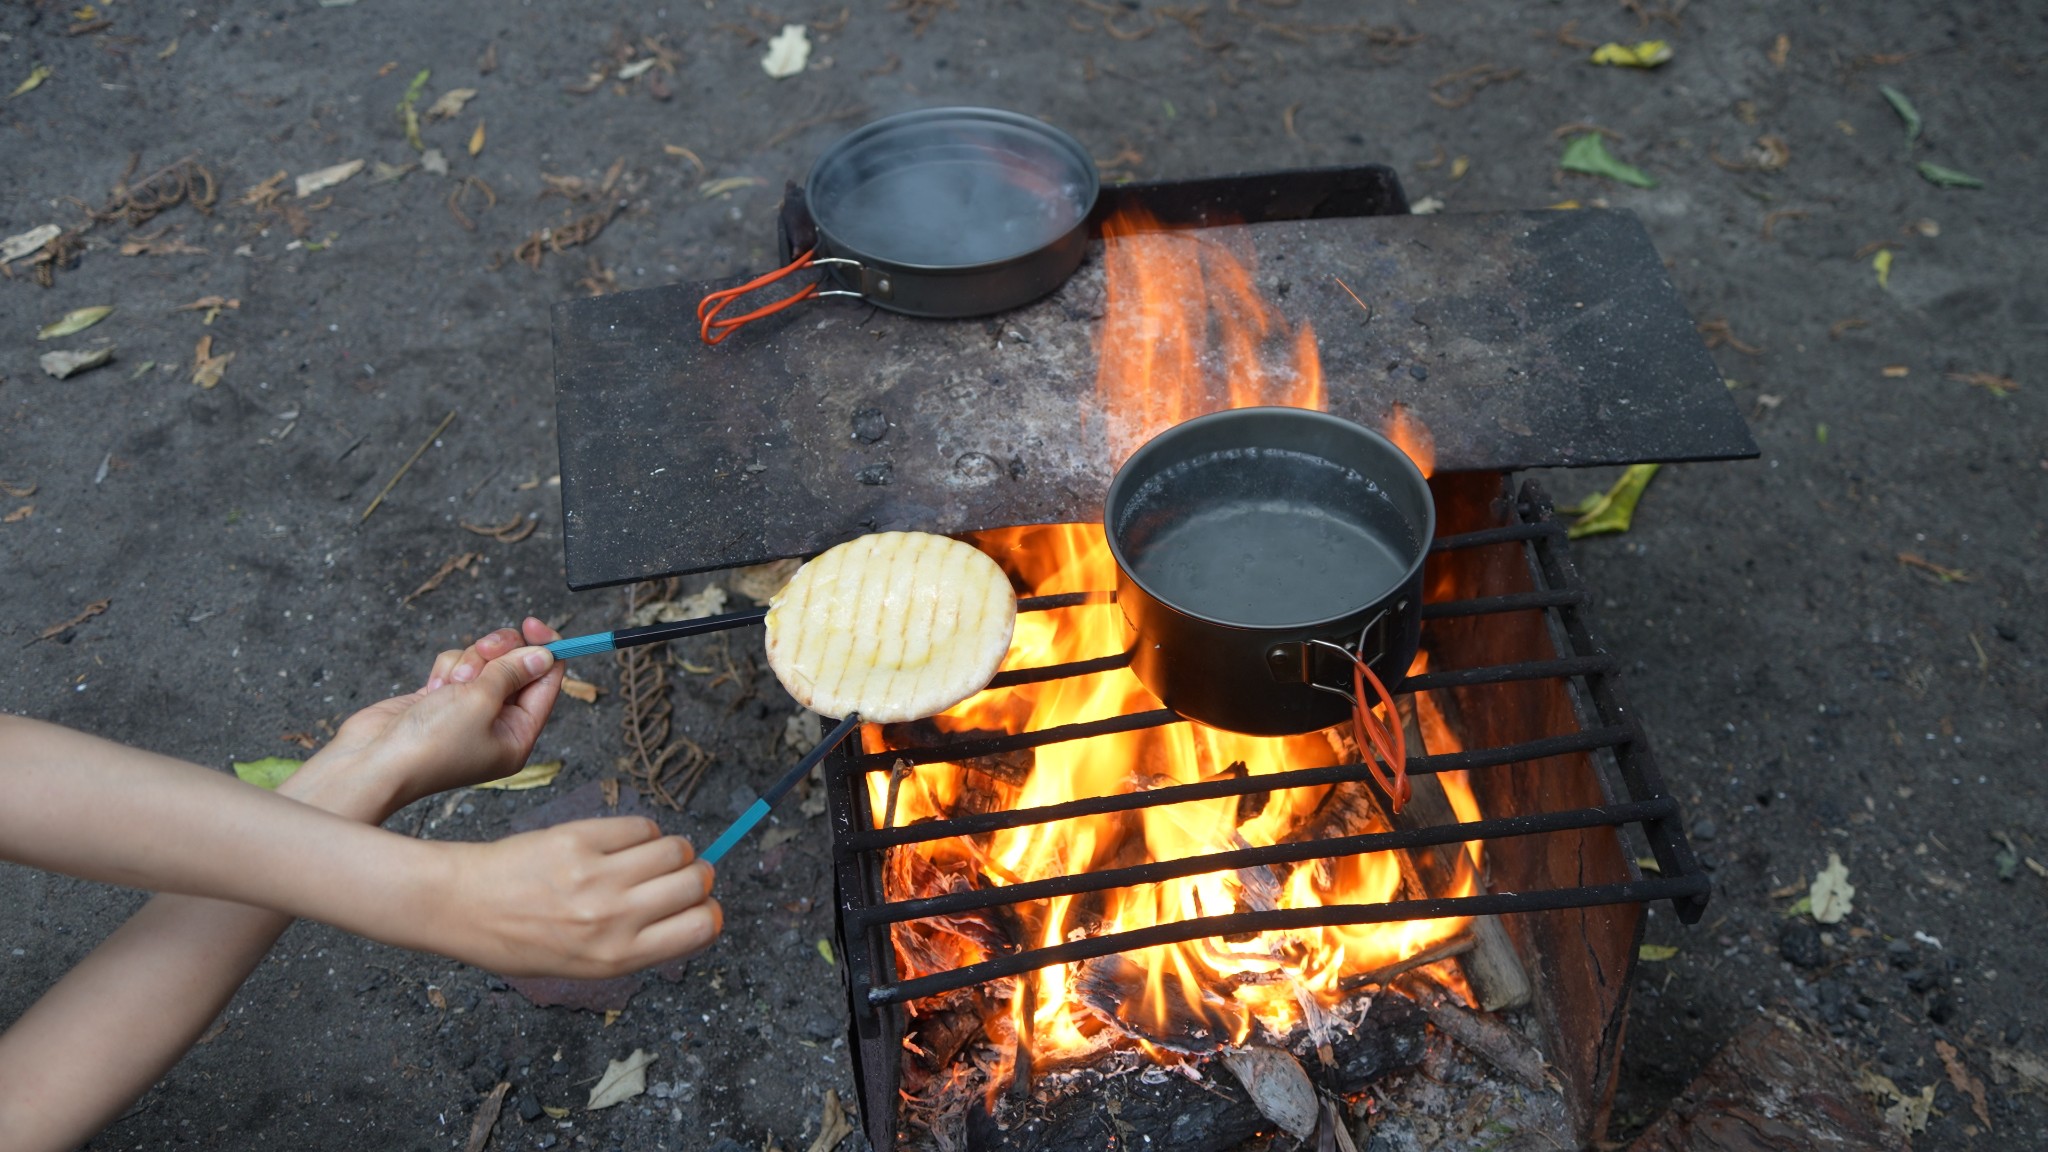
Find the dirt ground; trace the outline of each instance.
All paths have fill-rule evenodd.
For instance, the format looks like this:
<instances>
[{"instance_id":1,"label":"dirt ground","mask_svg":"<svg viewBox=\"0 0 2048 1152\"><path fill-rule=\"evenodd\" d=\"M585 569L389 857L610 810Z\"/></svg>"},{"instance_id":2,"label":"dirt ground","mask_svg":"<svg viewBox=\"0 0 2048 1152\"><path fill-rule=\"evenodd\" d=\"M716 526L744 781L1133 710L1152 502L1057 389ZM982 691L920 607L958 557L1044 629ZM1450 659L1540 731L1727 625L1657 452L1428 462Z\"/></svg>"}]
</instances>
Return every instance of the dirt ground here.
<instances>
[{"instance_id":1,"label":"dirt ground","mask_svg":"<svg viewBox=\"0 0 2048 1152\"><path fill-rule=\"evenodd\" d=\"M287 738L417 682L433 652L532 611L581 632L623 616L620 593L567 594L562 580L547 308L564 297L769 268L778 188L838 133L873 115L957 102L1039 114L1081 138L1113 179L1383 160L1451 212L1601 201L1642 215L1755 428L1762 460L1665 469L1628 532L1579 546L1607 640L1634 662L1629 684L1718 882L1708 920L1689 930L1658 909L1648 938L1677 952L1649 965L1630 1028L1616 1135L1642 1127L1747 1017L1788 1005L1823 1019L1867 1067L1935 1100L1923 1149L2048 1143L2048 1103L1993 1054L2048 1051L2042 920L2048 904L2048 803L2042 796L2048 440L2037 368L2048 343L2041 72L2048 12L2016 3L1762 5L1234 0L1185 6L932 0L835 5L291 2L0 3L0 93L49 68L40 86L0 101L0 238L50 223L80 228L134 162L136 179L190 156L211 174L218 201L95 226L46 288L27 257L0 284L0 476L11 494L0 508L0 706L211 765L304 751ZM303 924L292 929L207 1040L93 1148L459 1148L481 1092L501 1074L567 1119L509 1108L492 1148L705 1149L720 1139L807 1147L828 1088L851 1097L840 987L816 943L832 934L824 823L792 814L798 836L724 870L727 937L673 983L655 977L618 1017L530 1004L487 974ZM781 769L789 701L743 649L698 640L679 654L738 676L683 675L678 723L713 756L706 785L671 829L708 836ZM139 903L138 894L0 867L0 1020L10 1020ZM613 771L621 750L617 693L563 705L536 757L568 763L551 788L429 802L392 825L442 838L483 838ZM1562 128L1595 124L1655 188L1559 172ZM453 88L477 89L466 108L420 129L448 173L377 168L420 163L395 109L423 69L422 111ZM590 1080L636 1047L657 1055L648 1095L601 1113L581 1110ZM1856 887L1852 914L1826 928L1787 911L1834 853ZM236 204L253 185L361 158L371 166L326 193ZM1676 56L1652 72L1587 64L1590 42L1667 38ZM809 70L770 80L761 40L785 22L810 23ZM523 240L622 201L595 239L519 260ZM41 352L115 345L113 363L60 382L37 368ZM117 311L88 331L39 344L38 327L95 304ZM366 521L363 509L451 409L458 414ZM1914 169L1923 160L1983 179L1983 189L1940 188ZM510 544L463 530L532 516L537 530ZM1925 124L1915 143L1878 86L1905 92ZM1548 475L1564 500L1605 486L1609 474ZM195 344L228 361L215 388L195 385ZM445 561L472 551L471 568L404 604ZM175 309L209 295L238 301L215 316ZM38 635L104 599L105 611L43 641ZM1974 1077L1989 1089L1984 1117L1959 1087ZM554 196L544 174L585 181Z\"/></svg>"}]
</instances>

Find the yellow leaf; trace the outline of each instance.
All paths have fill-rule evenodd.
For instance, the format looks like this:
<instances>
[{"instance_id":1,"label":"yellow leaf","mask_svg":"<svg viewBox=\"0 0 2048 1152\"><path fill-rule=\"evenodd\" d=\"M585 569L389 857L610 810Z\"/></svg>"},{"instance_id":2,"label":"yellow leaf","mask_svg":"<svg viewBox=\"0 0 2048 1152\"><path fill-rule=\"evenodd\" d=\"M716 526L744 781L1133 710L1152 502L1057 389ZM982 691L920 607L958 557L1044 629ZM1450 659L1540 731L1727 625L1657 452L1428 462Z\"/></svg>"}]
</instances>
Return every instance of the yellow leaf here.
<instances>
[{"instance_id":1,"label":"yellow leaf","mask_svg":"<svg viewBox=\"0 0 2048 1152\"><path fill-rule=\"evenodd\" d=\"M567 1119L570 1114L570 1109L562 1106L549 1106L543 1105L542 1110L545 1114L554 1119L559 1120Z\"/></svg>"},{"instance_id":2,"label":"yellow leaf","mask_svg":"<svg viewBox=\"0 0 2048 1152\"><path fill-rule=\"evenodd\" d=\"M613 1025L622 1014L621 1010L605 1010L603 1017L603 1027L609 1027Z\"/></svg>"},{"instance_id":3,"label":"yellow leaf","mask_svg":"<svg viewBox=\"0 0 2048 1152\"><path fill-rule=\"evenodd\" d=\"M563 767L563 761L556 761L528 764L512 776L475 785L479 789L510 790L528 790L549 785L556 779Z\"/></svg>"},{"instance_id":4,"label":"yellow leaf","mask_svg":"<svg viewBox=\"0 0 2048 1152\"><path fill-rule=\"evenodd\" d=\"M1653 463L1631 465L1608 491L1582 503L1583 514L1568 528L1568 536L1573 539L1598 534L1624 532L1630 528L1637 504L1660 465Z\"/></svg>"},{"instance_id":5,"label":"yellow leaf","mask_svg":"<svg viewBox=\"0 0 2048 1152\"><path fill-rule=\"evenodd\" d=\"M1644 961L1651 962L1661 962L1670 960L1678 954L1679 950L1676 946L1644 944L1639 949L1639 958Z\"/></svg>"},{"instance_id":6,"label":"yellow leaf","mask_svg":"<svg viewBox=\"0 0 2048 1152\"><path fill-rule=\"evenodd\" d=\"M1828 857L1828 866L1817 875L1809 889L1810 914L1817 923L1832 924L1841 922L1853 909L1852 899L1857 889L1848 882L1848 870L1842 863L1838 854L1831 851Z\"/></svg>"},{"instance_id":7,"label":"yellow leaf","mask_svg":"<svg viewBox=\"0 0 2048 1152\"><path fill-rule=\"evenodd\" d=\"M53 74L53 70L48 65L38 65L27 78L10 93L10 99L24 94L38 87Z\"/></svg>"},{"instance_id":8,"label":"yellow leaf","mask_svg":"<svg viewBox=\"0 0 2048 1152\"><path fill-rule=\"evenodd\" d=\"M1668 42L1661 40L1641 41L1631 46L1613 42L1606 43L1595 49L1590 58L1593 64L1628 67L1644 69L1654 68L1672 59L1673 52Z\"/></svg>"},{"instance_id":9,"label":"yellow leaf","mask_svg":"<svg viewBox=\"0 0 2048 1152\"><path fill-rule=\"evenodd\" d=\"M242 780L262 788L273 790L295 773L303 765L301 760L278 757L269 757L249 762L233 762L232 766L235 773Z\"/></svg>"},{"instance_id":10,"label":"yellow leaf","mask_svg":"<svg viewBox=\"0 0 2048 1152\"><path fill-rule=\"evenodd\" d=\"M820 938L817 942L817 949L821 956L828 965L836 964L834 951L828 939Z\"/></svg>"},{"instance_id":11,"label":"yellow leaf","mask_svg":"<svg viewBox=\"0 0 2048 1152\"><path fill-rule=\"evenodd\" d=\"M1461 155L1454 159L1449 171L1449 179L1453 181L1461 180L1468 173L1470 166L1470 161L1469 157Z\"/></svg>"},{"instance_id":12,"label":"yellow leaf","mask_svg":"<svg viewBox=\"0 0 2048 1152\"><path fill-rule=\"evenodd\" d=\"M1581 203L1575 199L1569 199L1547 206L1552 210L1577 210L1582 207Z\"/></svg>"},{"instance_id":13,"label":"yellow leaf","mask_svg":"<svg viewBox=\"0 0 2048 1152\"><path fill-rule=\"evenodd\" d=\"M115 311L114 306L97 306L73 310L58 320L38 330L37 337L39 341L75 334L93 326Z\"/></svg>"},{"instance_id":14,"label":"yellow leaf","mask_svg":"<svg viewBox=\"0 0 2048 1152\"><path fill-rule=\"evenodd\" d=\"M1889 249L1882 249L1873 257L1872 266L1875 270L1880 288L1888 290L1889 275L1893 261L1893 252Z\"/></svg>"},{"instance_id":15,"label":"yellow leaf","mask_svg":"<svg viewBox=\"0 0 2048 1152\"><path fill-rule=\"evenodd\" d=\"M212 354L212 336L201 337L195 349L193 373L193 382L203 389L211 389L220 383L226 368L237 354L232 352L217 356Z\"/></svg>"},{"instance_id":16,"label":"yellow leaf","mask_svg":"<svg viewBox=\"0 0 2048 1152\"><path fill-rule=\"evenodd\" d=\"M594 704L603 689L595 684L575 678L566 676L560 688L563 694L586 703Z\"/></svg>"},{"instance_id":17,"label":"yellow leaf","mask_svg":"<svg viewBox=\"0 0 2048 1152\"><path fill-rule=\"evenodd\" d=\"M485 123L480 119L468 143L468 152L471 157L477 156L484 149L486 138Z\"/></svg>"}]
</instances>

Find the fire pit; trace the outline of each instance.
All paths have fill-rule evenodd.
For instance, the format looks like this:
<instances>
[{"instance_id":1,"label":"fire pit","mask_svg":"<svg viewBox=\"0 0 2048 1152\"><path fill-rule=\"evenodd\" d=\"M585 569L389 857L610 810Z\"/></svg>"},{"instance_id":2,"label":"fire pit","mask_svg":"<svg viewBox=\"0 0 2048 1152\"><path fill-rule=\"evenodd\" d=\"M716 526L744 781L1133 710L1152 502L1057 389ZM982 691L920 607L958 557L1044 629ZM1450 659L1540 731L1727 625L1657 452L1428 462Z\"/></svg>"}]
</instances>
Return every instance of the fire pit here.
<instances>
[{"instance_id":1,"label":"fire pit","mask_svg":"<svg viewBox=\"0 0 2048 1152\"><path fill-rule=\"evenodd\" d=\"M1585 617L1588 600L1543 493L1508 482L1518 466L1752 455L1755 450L1637 224L1623 213L1412 219L1387 171L1268 175L1105 192L1101 257L1047 301L993 321L937 323L831 308L764 321L710 350L688 328L693 285L562 305L555 320L569 581L580 588L808 553L862 531L906 526L964 534L1001 563L1031 601L1004 669L985 692L931 722L870 728L827 761L842 949L864 1123L873 1146L1058 1148L1100 1138L1099 1101L1127 1101L1169 1127L1118 1129L1118 1141L1228 1150L1258 1132L1329 1129L1339 1102L1364 1108L1375 1074L1416 1060L1424 1023L1484 1052L1489 1024L1455 1005L1519 1009L1542 1053L1488 1057L1555 1100L1562 1134L1582 1143L1605 1128L1645 902L1668 899L1692 923L1709 892L1643 734ZM1256 403L1323 409L1384 429L1429 474L1439 520L1426 568L1421 654L1394 690L1417 800L1393 812L1341 731L1253 738L1201 727L1160 706L1134 678L1112 561L1096 524L1110 471L1138 443L1181 418ZM1290 1107L1234 1086L1296 1081L1305 1093ZM785 242L802 246L806 217L798 196L784 206ZM1246 224L1186 231L1234 210Z\"/></svg>"}]
</instances>

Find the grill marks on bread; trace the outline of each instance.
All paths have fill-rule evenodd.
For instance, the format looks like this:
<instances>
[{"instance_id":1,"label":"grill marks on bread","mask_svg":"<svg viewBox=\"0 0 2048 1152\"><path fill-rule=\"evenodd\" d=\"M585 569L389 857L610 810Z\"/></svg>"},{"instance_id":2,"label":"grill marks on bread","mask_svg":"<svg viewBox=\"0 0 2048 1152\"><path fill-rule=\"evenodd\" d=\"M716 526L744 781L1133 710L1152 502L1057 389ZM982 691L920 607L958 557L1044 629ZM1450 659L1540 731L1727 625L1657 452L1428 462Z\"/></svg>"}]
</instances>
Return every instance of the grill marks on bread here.
<instances>
[{"instance_id":1,"label":"grill marks on bread","mask_svg":"<svg viewBox=\"0 0 2048 1152\"><path fill-rule=\"evenodd\" d=\"M1015 620L1015 598L1003 571L981 551L951 538L923 533L889 532L861 537L832 548L801 567L771 604L767 619L767 659L786 689L803 705L830 717L857 711L870 722L893 723L935 715L982 689L998 669L1008 649Z\"/></svg>"}]
</instances>

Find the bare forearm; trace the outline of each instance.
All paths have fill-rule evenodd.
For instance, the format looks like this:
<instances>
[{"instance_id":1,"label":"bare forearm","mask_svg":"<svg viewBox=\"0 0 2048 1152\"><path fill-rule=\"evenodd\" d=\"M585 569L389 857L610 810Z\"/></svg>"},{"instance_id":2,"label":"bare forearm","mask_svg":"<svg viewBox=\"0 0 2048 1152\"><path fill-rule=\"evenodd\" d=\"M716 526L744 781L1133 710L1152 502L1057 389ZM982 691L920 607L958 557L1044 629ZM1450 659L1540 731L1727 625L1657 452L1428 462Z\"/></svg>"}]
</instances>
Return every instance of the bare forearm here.
<instances>
[{"instance_id":1,"label":"bare forearm","mask_svg":"<svg viewBox=\"0 0 2048 1152\"><path fill-rule=\"evenodd\" d=\"M25 1152L74 1148L102 1129L174 1066L217 1016L292 920L279 912L202 897L163 894L154 898L39 1000L0 1037L0 1146ZM375 825L387 816L394 799L365 766L324 762L318 757L279 790L284 795L347 818Z\"/></svg>"},{"instance_id":2,"label":"bare forearm","mask_svg":"<svg viewBox=\"0 0 2048 1152\"><path fill-rule=\"evenodd\" d=\"M33 721L0 716L0 785L11 801L0 808L0 854L19 863L117 885L224 899L328 922L357 933L410 947L433 947L412 926L429 923L424 881L440 863L433 848L267 792L204 768Z\"/></svg>"}]
</instances>

